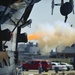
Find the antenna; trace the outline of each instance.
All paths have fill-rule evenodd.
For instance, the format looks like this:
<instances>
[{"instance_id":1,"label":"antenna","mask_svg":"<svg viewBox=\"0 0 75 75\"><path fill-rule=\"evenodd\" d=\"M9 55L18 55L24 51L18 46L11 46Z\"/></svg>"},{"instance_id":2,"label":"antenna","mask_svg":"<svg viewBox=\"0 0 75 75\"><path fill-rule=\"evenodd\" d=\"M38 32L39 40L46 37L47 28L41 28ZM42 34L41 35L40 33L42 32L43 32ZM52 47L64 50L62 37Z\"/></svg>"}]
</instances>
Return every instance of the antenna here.
<instances>
[{"instance_id":1,"label":"antenna","mask_svg":"<svg viewBox=\"0 0 75 75\"><path fill-rule=\"evenodd\" d=\"M51 8L52 8L51 15L53 15L54 6L60 6L64 4L64 0L61 0L61 3L56 3L56 5L54 0L52 0L51 5L52 3Z\"/></svg>"}]
</instances>

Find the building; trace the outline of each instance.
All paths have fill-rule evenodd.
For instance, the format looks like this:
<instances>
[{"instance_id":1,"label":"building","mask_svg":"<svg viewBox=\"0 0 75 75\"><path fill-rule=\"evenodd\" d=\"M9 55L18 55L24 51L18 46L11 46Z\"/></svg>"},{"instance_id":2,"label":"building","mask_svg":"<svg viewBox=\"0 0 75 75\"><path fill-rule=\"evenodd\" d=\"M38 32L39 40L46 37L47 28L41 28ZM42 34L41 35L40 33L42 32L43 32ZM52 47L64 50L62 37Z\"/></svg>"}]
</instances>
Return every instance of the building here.
<instances>
[{"instance_id":1,"label":"building","mask_svg":"<svg viewBox=\"0 0 75 75\"><path fill-rule=\"evenodd\" d=\"M40 52L38 47L38 43L30 42L29 42L25 44L19 44L18 47L18 51L22 52L23 50L24 53L35 54L39 53Z\"/></svg>"}]
</instances>

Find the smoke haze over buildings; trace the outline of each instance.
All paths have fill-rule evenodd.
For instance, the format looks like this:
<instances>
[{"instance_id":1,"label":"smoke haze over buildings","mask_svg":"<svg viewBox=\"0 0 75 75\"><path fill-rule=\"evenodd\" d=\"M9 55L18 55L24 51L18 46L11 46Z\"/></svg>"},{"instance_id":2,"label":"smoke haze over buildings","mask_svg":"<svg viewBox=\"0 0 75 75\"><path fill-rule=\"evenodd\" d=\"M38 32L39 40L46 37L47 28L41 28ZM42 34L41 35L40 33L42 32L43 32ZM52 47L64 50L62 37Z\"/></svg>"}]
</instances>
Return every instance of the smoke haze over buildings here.
<instances>
[{"instance_id":1,"label":"smoke haze over buildings","mask_svg":"<svg viewBox=\"0 0 75 75\"><path fill-rule=\"evenodd\" d=\"M41 24L36 26L36 30L33 34L32 32L33 37L36 37L29 40L37 40L39 44L39 47L42 48L49 47L50 48L54 48L58 46L65 46L63 47L67 46L71 46L74 42L75 44L75 28L71 27L68 23L60 22L62 21L58 21L56 22L52 25L48 24L49 23L45 24Z\"/></svg>"}]
</instances>

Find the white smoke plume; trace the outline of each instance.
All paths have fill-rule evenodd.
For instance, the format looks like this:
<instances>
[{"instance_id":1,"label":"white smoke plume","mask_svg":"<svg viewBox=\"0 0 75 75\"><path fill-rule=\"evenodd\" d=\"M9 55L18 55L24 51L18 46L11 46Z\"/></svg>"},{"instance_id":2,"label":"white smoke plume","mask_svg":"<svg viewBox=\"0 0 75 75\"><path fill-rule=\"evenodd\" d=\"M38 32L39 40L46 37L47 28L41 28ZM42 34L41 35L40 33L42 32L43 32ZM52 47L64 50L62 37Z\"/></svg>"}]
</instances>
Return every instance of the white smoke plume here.
<instances>
[{"instance_id":1,"label":"white smoke plume","mask_svg":"<svg viewBox=\"0 0 75 75\"><path fill-rule=\"evenodd\" d=\"M53 25L47 24L38 25L36 29L35 34L39 34L41 36L37 39L39 44L40 48L44 48L46 46L51 48L59 46L71 46L74 42L75 44L75 28L71 27L70 24L59 21L55 22Z\"/></svg>"}]
</instances>

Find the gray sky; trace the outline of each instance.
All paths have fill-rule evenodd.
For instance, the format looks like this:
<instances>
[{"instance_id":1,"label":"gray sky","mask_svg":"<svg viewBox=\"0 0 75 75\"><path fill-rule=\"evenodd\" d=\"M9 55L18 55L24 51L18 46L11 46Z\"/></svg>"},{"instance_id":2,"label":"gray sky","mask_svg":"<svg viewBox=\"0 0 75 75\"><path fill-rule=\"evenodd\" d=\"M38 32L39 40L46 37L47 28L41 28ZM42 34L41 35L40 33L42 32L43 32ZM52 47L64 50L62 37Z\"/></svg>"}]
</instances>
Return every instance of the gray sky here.
<instances>
[{"instance_id":1,"label":"gray sky","mask_svg":"<svg viewBox=\"0 0 75 75\"><path fill-rule=\"evenodd\" d=\"M65 17L60 14L60 6L55 6L54 9L53 15L51 15L51 1L53 0L41 0L41 1L35 4L31 13L29 19L33 19L32 20L31 28L27 27L23 28L22 31L23 32L27 32L29 34L35 32L37 25L44 24L44 23L48 23L52 24L56 21L59 20L64 21ZM73 14L73 12L69 14L68 17L67 22L73 25L75 25L75 21L74 23L75 19L75 14ZM60 3L61 0L55 0L55 3ZM70 0L64 0L65 2ZM75 2L74 3L75 5ZM74 7L74 9L75 9L75 8Z\"/></svg>"}]
</instances>

